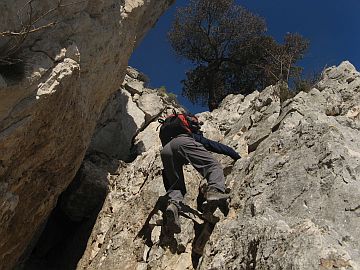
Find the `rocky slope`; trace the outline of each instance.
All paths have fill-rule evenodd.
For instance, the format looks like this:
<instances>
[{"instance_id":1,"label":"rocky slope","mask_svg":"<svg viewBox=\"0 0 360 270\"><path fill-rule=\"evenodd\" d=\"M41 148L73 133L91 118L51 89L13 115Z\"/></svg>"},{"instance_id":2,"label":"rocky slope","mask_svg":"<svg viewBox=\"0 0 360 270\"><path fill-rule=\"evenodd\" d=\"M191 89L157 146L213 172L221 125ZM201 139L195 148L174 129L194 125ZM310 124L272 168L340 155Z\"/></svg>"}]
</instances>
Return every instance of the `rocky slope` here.
<instances>
[{"instance_id":1,"label":"rocky slope","mask_svg":"<svg viewBox=\"0 0 360 270\"><path fill-rule=\"evenodd\" d=\"M109 191L88 241L86 250L76 269L307 269L360 269L360 201L360 144L358 139L360 135L360 75L348 61L336 67L331 67L324 71L322 80L308 93L302 92L287 100L282 99L283 86L270 86L260 93L256 92L245 97L241 95L230 95L222 103L219 109L198 115L205 122L203 129L207 137L223 142L235 148L243 157L234 164L227 157L216 155L224 167L227 185L231 190L232 198L227 216L216 210L220 220L215 226L208 226L188 209L181 218L182 232L174 237L165 234L162 230L162 212L164 205L159 142L156 122L151 122L158 114L166 115L166 103L159 93L140 94L134 80L130 93L122 92L122 100L127 95L127 104L138 104L130 110L130 115L146 115L138 118L128 125L135 137L131 145L128 140L123 146L111 145L111 123L116 121L103 120L104 130L98 130L92 144L94 154L90 161L93 165L108 171ZM192 168L187 166L185 172L188 188L186 204L195 210L199 192L204 182ZM117 161L125 148L136 154L133 161L126 163ZM145 105L148 109L139 110L142 99L148 99L157 105L160 97L165 108ZM103 148L107 155L98 153Z\"/></svg>"},{"instance_id":2,"label":"rocky slope","mask_svg":"<svg viewBox=\"0 0 360 270\"><path fill-rule=\"evenodd\" d=\"M32 31L24 35L0 36L0 43L0 215L0 269L12 269L48 216L54 207L59 195L71 182L80 166L101 112L110 95L119 87L124 78L128 59L134 47L173 1L169 0L146 0L72 1L68 0L52 1L5 0L0 2L0 32ZM2 65L9 58L15 61L19 58L23 60L20 64ZM12 50L17 44L21 44L18 50Z\"/></svg>"}]
</instances>

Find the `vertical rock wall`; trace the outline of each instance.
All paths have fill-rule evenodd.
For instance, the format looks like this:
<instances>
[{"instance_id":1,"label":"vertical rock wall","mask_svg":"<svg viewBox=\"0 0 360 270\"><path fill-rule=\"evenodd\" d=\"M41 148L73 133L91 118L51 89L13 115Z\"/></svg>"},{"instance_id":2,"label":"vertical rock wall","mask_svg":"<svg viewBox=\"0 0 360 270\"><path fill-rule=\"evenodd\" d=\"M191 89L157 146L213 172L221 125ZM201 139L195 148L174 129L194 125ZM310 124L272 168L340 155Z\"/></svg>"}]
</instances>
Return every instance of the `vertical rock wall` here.
<instances>
[{"instance_id":1,"label":"vertical rock wall","mask_svg":"<svg viewBox=\"0 0 360 270\"><path fill-rule=\"evenodd\" d=\"M339 66L325 70L322 81L308 93L302 92L290 99L280 103L281 86L271 86L262 91L247 96L229 95L217 110L202 113L198 116L205 122L203 128L206 136L234 147L243 157L234 164L228 157L216 155L224 167L227 186L231 188L231 200L229 212L225 218L219 211L220 221L208 231L208 237L203 238L204 221L187 211L181 217L182 232L172 237L164 236L162 212L164 205L162 197L165 193L161 177L160 143L157 137L156 123L150 124L136 136L135 141L146 146L132 163L123 163L109 175L110 189L91 235L84 255L76 269L295 269L360 269L359 199L360 195L360 145L358 140L360 127L360 75L349 62L344 62ZM202 179L197 172L189 166L184 166L188 192L185 203L195 210ZM205 239L203 248L199 243L200 239Z\"/></svg>"},{"instance_id":2,"label":"vertical rock wall","mask_svg":"<svg viewBox=\"0 0 360 270\"><path fill-rule=\"evenodd\" d=\"M12 269L19 257L24 251L39 226L44 222L54 206L59 195L72 180L82 161L98 119L106 101L119 86L123 80L128 59L134 47L164 11L174 1L168 0L145 1L125 0L103 1L99 0L77 1L66 0L58 1L44 1L6 0L0 2L0 31L18 31L31 20L36 21L34 28L56 23L56 25L29 34L14 57L23 59L22 67L10 66L10 72L0 72L0 240L0 269ZM0 43L2 53L17 40L13 38L1 38ZM17 78L9 76L12 71L21 73Z\"/></svg>"},{"instance_id":3,"label":"vertical rock wall","mask_svg":"<svg viewBox=\"0 0 360 270\"><path fill-rule=\"evenodd\" d=\"M249 147L253 139L252 130L256 130L257 137L262 139L248 156L237 162L227 180L233 191L232 207L235 215L219 224L211 240L211 245L207 245L200 269L229 269L235 265L242 269L360 269L360 240L358 204L360 179L359 154L360 145L357 139L359 133L360 75L349 62L344 62L339 66L330 68L324 71L322 81L308 93L303 92L281 104L281 109L276 111L268 118L264 114L275 101L267 102L266 90L255 99L251 107L253 113L248 117L241 116L238 123L230 128L226 139L227 143L244 137ZM250 129L241 130L248 118L252 118ZM259 101L269 105L257 107ZM263 131L262 127L269 126Z\"/></svg>"}]
</instances>

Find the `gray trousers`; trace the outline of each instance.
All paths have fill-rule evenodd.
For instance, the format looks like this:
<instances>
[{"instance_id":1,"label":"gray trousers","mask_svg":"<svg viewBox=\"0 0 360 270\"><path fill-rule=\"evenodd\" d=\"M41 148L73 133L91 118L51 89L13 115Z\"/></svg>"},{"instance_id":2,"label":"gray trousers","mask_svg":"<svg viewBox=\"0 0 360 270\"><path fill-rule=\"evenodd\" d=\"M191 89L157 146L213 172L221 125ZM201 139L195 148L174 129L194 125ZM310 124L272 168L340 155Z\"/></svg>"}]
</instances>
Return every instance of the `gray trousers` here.
<instances>
[{"instance_id":1,"label":"gray trousers","mask_svg":"<svg viewBox=\"0 0 360 270\"><path fill-rule=\"evenodd\" d=\"M161 152L161 157L164 169L163 174L165 186L170 201L177 203L183 201L186 190L183 172L183 165L190 163L207 181L209 186L216 188L224 192L225 190L225 180L222 167L218 161L206 150L202 144L197 142L189 135L182 134L173 139L165 145Z\"/></svg>"}]
</instances>

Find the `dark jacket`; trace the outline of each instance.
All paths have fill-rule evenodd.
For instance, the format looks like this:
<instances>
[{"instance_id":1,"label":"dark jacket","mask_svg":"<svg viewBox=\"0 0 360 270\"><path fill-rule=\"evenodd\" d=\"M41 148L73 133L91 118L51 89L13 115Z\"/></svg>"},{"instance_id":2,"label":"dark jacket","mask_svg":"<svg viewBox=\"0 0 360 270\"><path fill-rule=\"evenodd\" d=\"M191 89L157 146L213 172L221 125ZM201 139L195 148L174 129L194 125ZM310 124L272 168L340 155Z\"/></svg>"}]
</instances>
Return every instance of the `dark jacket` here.
<instances>
[{"instance_id":1,"label":"dark jacket","mask_svg":"<svg viewBox=\"0 0 360 270\"><path fill-rule=\"evenodd\" d=\"M219 154L223 154L229 156L233 159L236 160L241 158L241 157L235 150L230 147L215 141L206 138L200 133L196 133L198 134L192 133L193 137L196 141L200 143L209 151L214 152Z\"/></svg>"}]
</instances>

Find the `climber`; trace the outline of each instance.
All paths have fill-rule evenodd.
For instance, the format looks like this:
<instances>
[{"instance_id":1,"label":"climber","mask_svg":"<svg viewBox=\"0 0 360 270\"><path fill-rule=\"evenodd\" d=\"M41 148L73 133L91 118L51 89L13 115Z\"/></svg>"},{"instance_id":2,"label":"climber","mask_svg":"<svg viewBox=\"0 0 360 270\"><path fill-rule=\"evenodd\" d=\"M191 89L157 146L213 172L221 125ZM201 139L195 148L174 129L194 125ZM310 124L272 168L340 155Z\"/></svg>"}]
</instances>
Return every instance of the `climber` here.
<instances>
[{"instance_id":1,"label":"climber","mask_svg":"<svg viewBox=\"0 0 360 270\"><path fill-rule=\"evenodd\" d=\"M227 155L236 160L241 156L233 149L223 144L205 138L200 130L202 123L194 116L190 114L177 114L174 110L174 114L164 119L159 119L161 126L159 135L162 143L163 148L161 152L161 157L164 169L163 174L165 188L167 192L168 202L166 213L167 227L174 233L180 233L181 229L178 215L180 204L183 200L186 193L183 171L182 166L189 163L208 181L208 187L205 195L206 203L217 204L224 200L228 199L229 195L225 193L225 179L221 165L208 151L217 153Z\"/></svg>"}]
</instances>

